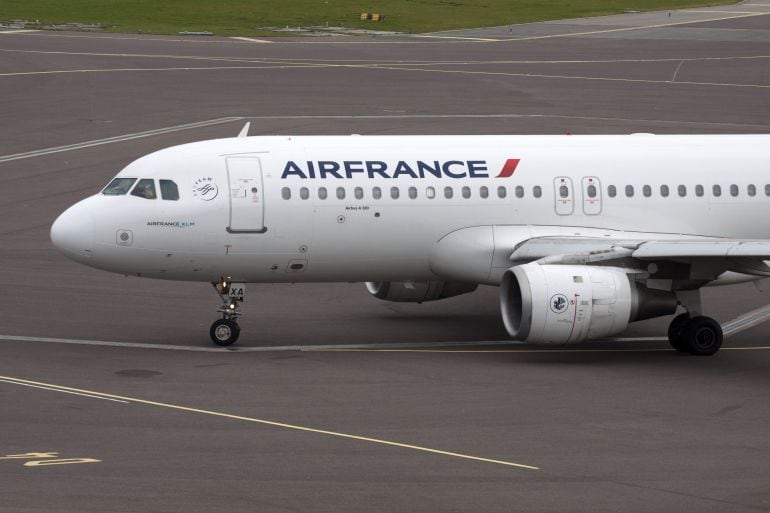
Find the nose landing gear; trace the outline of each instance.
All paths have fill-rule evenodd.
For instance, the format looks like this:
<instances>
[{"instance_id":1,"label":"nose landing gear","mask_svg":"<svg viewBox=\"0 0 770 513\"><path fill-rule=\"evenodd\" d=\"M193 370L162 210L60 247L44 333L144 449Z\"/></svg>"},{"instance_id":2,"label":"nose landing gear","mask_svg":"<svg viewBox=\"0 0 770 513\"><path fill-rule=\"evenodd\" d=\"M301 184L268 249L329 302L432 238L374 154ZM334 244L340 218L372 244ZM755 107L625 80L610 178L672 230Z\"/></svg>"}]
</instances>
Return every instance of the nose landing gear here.
<instances>
[{"instance_id":1,"label":"nose landing gear","mask_svg":"<svg viewBox=\"0 0 770 513\"><path fill-rule=\"evenodd\" d=\"M233 284L229 277L222 279L218 282L212 284L219 295L223 305L217 310L222 314L222 318L217 320L212 324L209 332L212 341L219 346L229 346L236 342L240 333L240 328L236 321L237 318L240 314L238 309L244 298L245 290L245 284Z\"/></svg>"}]
</instances>

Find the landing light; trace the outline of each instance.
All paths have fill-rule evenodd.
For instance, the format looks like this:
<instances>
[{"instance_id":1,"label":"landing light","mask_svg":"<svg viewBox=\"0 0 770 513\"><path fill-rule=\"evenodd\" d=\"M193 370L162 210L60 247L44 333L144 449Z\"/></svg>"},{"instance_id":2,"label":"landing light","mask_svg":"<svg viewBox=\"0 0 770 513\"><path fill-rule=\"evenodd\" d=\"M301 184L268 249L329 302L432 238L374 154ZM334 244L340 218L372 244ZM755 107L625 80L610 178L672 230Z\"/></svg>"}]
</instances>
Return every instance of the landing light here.
<instances>
[{"instance_id":1,"label":"landing light","mask_svg":"<svg viewBox=\"0 0 770 513\"><path fill-rule=\"evenodd\" d=\"M226 294L228 293L231 282L231 281L230 277L225 278L223 277L217 285L218 292L221 294Z\"/></svg>"}]
</instances>

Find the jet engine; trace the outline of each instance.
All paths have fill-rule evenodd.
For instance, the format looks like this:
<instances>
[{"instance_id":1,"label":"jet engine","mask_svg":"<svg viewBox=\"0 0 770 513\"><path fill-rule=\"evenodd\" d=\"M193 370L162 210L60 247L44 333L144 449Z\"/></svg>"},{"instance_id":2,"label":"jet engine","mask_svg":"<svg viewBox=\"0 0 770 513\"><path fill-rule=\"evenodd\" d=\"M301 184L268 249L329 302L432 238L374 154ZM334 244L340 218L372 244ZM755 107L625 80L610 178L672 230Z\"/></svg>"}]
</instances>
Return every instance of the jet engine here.
<instances>
[{"instance_id":1,"label":"jet engine","mask_svg":"<svg viewBox=\"0 0 770 513\"><path fill-rule=\"evenodd\" d=\"M404 281L402 282L366 282L366 287L370 294L379 299L394 302L414 302L419 303L447 298L472 292L479 286L475 283L432 281Z\"/></svg>"},{"instance_id":2,"label":"jet engine","mask_svg":"<svg viewBox=\"0 0 770 513\"><path fill-rule=\"evenodd\" d=\"M630 270L612 267L577 265L540 265L535 262L509 268L503 275L500 292L501 313L506 329L512 338L523 341L549 343L568 343L609 336L624 331L629 322L672 314L676 310L677 300L673 292L650 289L634 280Z\"/></svg>"}]
</instances>

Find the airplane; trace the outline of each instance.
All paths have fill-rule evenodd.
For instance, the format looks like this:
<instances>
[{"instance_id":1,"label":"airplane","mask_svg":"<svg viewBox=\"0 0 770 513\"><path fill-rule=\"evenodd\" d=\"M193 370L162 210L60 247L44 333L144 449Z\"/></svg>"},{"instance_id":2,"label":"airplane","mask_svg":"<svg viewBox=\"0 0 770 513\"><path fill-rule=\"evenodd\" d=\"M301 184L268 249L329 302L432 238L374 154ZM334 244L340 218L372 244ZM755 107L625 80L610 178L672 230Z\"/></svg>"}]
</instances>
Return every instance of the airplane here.
<instances>
[{"instance_id":1,"label":"airplane","mask_svg":"<svg viewBox=\"0 0 770 513\"><path fill-rule=\"evenodd\" d=\"M69 207L51 225L51 242L67 257L91 267L142 278L212 282L222 303L209 334L215 344L226 347L238 340L240 308L249 283L365 282L369 294L386 301L423 303L473 292L479 284L499 286L501 318L512 340L546 344L565 344L604 338L624 331L630 322L675 314L680 305L685 311L672 319L667 334L673 349L697 356L717 353L724 339L720 323L702 313L701 287L756 281L770 276L770 229L770 135L656 135L300 136L248 136L248 123L238 136L179 145L146 155L124 167L100 192Z\"/></svg>"}]
</instances>

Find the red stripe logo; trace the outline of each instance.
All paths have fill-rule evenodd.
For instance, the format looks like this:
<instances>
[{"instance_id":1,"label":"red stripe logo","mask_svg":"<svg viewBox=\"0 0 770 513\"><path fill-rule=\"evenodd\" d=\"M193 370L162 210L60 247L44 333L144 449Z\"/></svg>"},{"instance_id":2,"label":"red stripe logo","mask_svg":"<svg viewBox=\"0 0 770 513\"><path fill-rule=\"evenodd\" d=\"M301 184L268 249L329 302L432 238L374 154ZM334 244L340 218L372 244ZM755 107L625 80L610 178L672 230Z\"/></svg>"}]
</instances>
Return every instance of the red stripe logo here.
<instances>
[{"instance_id":1,"label":"red stripe logo","mask_svg":"<svg viewBox=\"0 0 770 513\"><path fill-rule=\"evenodd\" d=\"M516 169L521 159L508 159L504 165L501 171L496 178L507 178L512 176Z\"/></svg>"}]
</instances>

